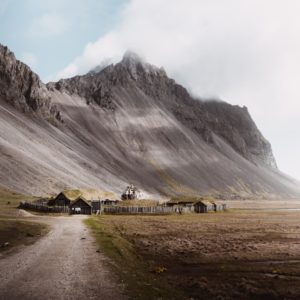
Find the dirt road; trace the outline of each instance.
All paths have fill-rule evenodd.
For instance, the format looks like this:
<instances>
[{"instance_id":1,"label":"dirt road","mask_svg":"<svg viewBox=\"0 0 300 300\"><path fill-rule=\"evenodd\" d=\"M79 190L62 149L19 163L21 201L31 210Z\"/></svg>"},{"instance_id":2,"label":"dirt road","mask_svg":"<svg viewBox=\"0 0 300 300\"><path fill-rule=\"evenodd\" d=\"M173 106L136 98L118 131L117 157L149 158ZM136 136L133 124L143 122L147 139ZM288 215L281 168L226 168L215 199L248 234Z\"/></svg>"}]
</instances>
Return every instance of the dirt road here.
<instances>
[{"instance_id":1,"label":"dirt road","mask_svg":"<svg viewBox=\"0 0 300 300\"><path fill-rule=\"evenodd\" d=\"M0 300L9 300L20 299L25 300L46 299L44 300L53 299L57 300L64 299L126 299L122 292L124 289L123 285L118 283L116 279L107 268L105 263L106 259L101 253L97 252L97 246L83 222L84 216L64 217L38 217L34 218L50 225L52 229L47 235L34 244L23 248L16 252L4 258L0 259Z\"/></svg>"}]
</instances>

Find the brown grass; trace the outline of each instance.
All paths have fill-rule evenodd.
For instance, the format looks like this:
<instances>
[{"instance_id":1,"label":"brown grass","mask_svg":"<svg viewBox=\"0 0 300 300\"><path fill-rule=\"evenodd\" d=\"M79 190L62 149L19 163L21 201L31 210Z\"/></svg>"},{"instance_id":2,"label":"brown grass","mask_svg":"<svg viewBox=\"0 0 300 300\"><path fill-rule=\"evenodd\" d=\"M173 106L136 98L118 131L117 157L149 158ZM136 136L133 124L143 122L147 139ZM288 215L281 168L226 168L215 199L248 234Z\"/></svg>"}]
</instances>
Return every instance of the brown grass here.
<instances>
[{"instance_id":1,"label":"brown grass","mask_svg":"<svg viewBox=\"0 0 300 300\"><path fill-rule=\"evenodd\" d=\"M116 234L131 246L132 253L148 265L163 271L158 275L176 290L183 293L187 299L284 299L299 299L300 293L300 255L299 251L300 239L299 211L290 212L284 211L252 211L232 210L226 213L220 213L160 216L106 216L94 219L95 223L100 222L103 228L108 228L112 239ZM122 259L126 261L126 252ZM114 247L118 248L117 243Z\"/></svg>"},{"instance_id":2,"label":"brown grass","mask_svg":"<svg viewBox=\"0 0 300 300\"><path fill-rule=\"evenodd\" d=\"M30 201L31 201L38 198L31 196L27 196L12 192L9 191L4 189L0 189L0 217L3 217L1 218L16 216L17 211L16 209L19 205L20 202L25 200Z\"/></svg>"},{"instance_id":3,"label":"brown grass","mask_svg":"<svg viewBox=\"0 0 300 300\"><path fill-rule=\"evenodd\" d=\"M124 200L119 202L118 205L119 206L132 206L137 207L135 206L142 207L150 207L157 206L159 203L159 201L155 200L146 200L140 199L142 200Z\"/></svg>"},{"instance_id":4,"label":"brown grass","mask_svg":"<svg viewBox=\"0 0 300 300\"><path fill-rule=\"evenodd\" d=\"M167 282L161 275L165 270L163 266L157 266L148 261L143 259L135 250L134 244L123 236L119 227L115 227L114 222L110 222L110 216L95 217L95 216L86 221L92 230L101 250L111 259L111 267L120 278L126 285L129 299L137 299L141 300L145 299L183 299L183 295L180 293L174 294L173 290ZM117 217L122 219L122 215Z\"/></svg>"}]
</instances>

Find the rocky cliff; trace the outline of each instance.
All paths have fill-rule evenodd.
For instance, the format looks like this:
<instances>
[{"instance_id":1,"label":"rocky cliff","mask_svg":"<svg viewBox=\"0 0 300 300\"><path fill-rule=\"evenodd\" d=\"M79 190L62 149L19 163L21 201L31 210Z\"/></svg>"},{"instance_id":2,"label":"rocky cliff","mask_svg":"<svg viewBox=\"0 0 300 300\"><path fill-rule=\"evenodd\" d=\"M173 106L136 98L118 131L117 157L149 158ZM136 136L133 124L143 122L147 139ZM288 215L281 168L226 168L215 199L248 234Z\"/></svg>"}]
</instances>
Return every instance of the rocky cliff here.
<instances>
[{"instance_id":1,"label":"rocky cliff","mask_svg":"<svg viewBox=\"0 0 300 300\"><path fill-rule=\"evenodd\" d=\"M0 117L1 126L0 145L1 185L20 192L29 192L33 194L45 194L67 188L97 188L113 191L120 194L128 183L132 183L140 188L145 197L151 195L196 194L212 194L219 197L292 197L300 194L298 183L280 172L277 168L270 144L259 131L246 108L218 101L205 101L191 97L187 90L168 77L165 71L145 62L135 54L127 52L120 63L96 69L83 76L78 76L45 85L24 65L16 60L7 49L2 47L0 59ZM50 115L60 122L54 127L52 123L46 122ZM31 111L43 122L30 118Z\"/></svg>"},{"instance_id":2,"label":"rocky cliff","mask_svg":"<svg viewBox=\"0 0 300 300\"><path fill-rule=\"evenodd\" d=\"M13 53L6 47L0 44L0 97L13 106L24 113L34 113L54 121L61 121L61 117L59 112L55 106L51 104L50 95L47 88L40 80L37 74L31 71L29 67L16 59Z\"/></svg>"}]
</instances>

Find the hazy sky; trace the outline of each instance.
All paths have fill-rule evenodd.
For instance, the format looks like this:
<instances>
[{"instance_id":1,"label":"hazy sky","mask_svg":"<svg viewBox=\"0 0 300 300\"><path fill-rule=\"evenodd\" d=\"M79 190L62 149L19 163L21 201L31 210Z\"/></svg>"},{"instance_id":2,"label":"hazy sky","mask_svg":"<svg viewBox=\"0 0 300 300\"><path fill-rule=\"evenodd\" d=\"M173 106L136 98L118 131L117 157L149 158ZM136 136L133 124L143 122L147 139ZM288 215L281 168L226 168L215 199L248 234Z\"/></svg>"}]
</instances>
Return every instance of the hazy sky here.
<instances>
[{"instance_id":1,"label":"hazy sky","mask_svg":"<svg viewBox=\"0 0 300 300\"><path fill-rule=\"evenodd\" d=\"M125 50L130 49L138 53L151 63L164 67L169 75L187 87L193 94L205 97L217 97L233 104L246 105L261 131L272 144L274 153L281 170L300 179L300 162L298 155L300 148L299 130L300 124L300 1L296 0L136 0L129 1L115 0L0 0L0 42L7 45L15 52L17 57L26 62L46 81L84 73L108 58L115 62L120 59Z\"/></svg>"}]
</instances>

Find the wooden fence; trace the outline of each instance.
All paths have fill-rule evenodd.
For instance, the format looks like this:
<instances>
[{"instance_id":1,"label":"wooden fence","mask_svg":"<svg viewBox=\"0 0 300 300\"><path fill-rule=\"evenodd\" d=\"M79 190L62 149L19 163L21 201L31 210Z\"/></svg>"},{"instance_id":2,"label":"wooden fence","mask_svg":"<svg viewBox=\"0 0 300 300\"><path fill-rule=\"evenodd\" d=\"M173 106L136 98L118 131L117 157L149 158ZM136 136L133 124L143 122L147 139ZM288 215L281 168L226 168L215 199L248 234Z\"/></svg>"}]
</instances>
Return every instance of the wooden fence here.
<instances>
[{"instance_id":1,"label":"wooden fence","mask_svg":"<svg viewBox=\"0 0 300 300\"><path fill-rule=\"evenodd\" d=\"M119 206L112 206L110 207L104 207L103 212L109 214L169 214L174 213L173 207L162 206L144 207L133 207L135 206L130 207L124 206L125 207ZM70 213L70 208L67 206L56 206L50 207L42 204L36 203L24 202L20 202L19 208L38 212L51 213Z\"/></svg>"},{"instance_id":2,"label":"wooden fence","mask_svg":"<svg viewBox=\"0 0 300 300\"><path fill-rule=\"evenodd\" d=\"M104 209L104 213L113 214L170 214L174 212L173 207L160 206L146 207L133 207L135 206L130 207L124 206L125 207L119 206L116 206L112 207L105 207Z\"/></svg>"},{"instance_id":3,"label":"wooden fence","mask_svg":"<svg viewBox=\"0 0 300 300\"><path fill-rule=\"evenodd\" d=\"M67 206L57 206L51 207L44 205L36 203L22 202L21 202L19 206L19 208L33 211L51 213L69 213L70 211L69 207Z\"/></svg>"}]
</instances>

